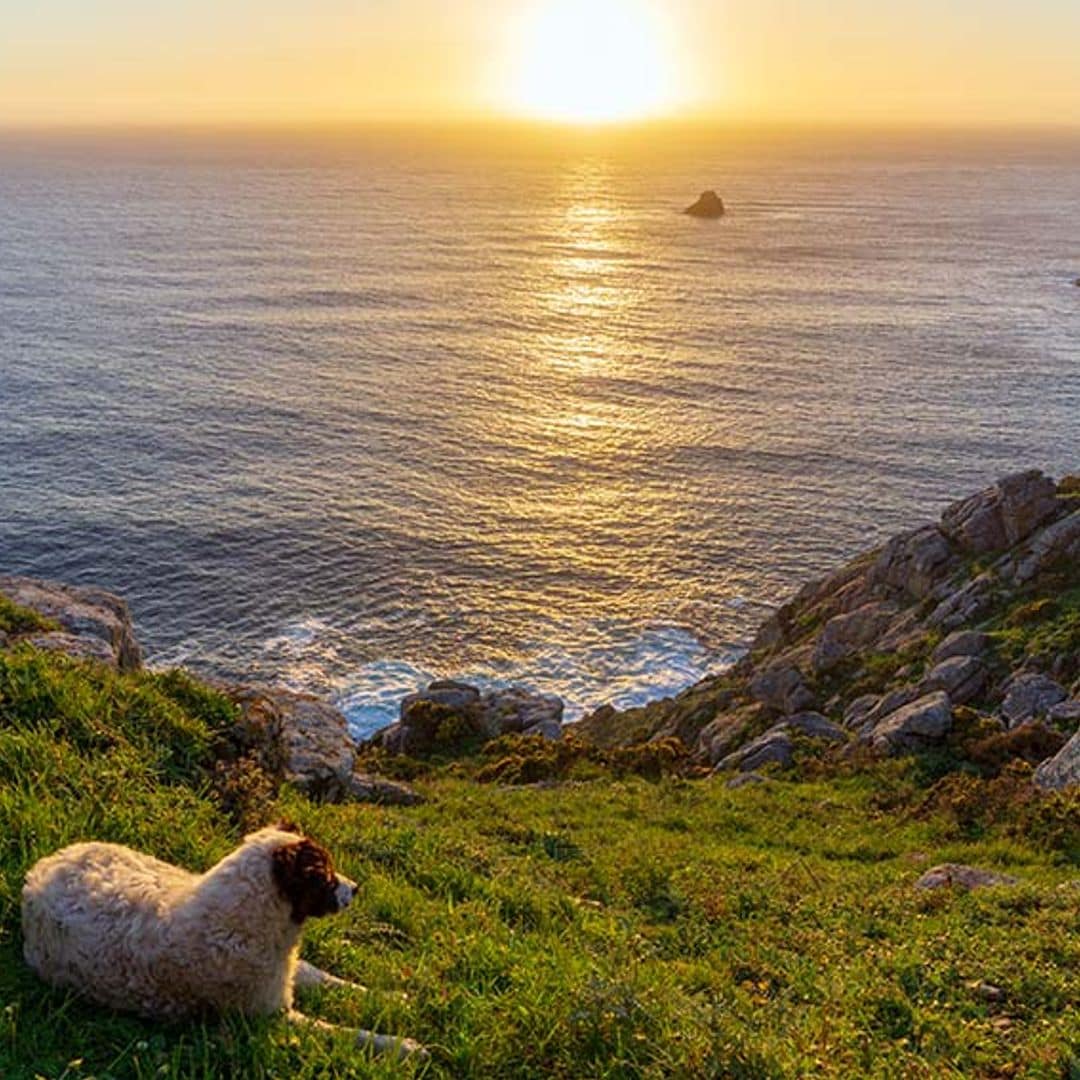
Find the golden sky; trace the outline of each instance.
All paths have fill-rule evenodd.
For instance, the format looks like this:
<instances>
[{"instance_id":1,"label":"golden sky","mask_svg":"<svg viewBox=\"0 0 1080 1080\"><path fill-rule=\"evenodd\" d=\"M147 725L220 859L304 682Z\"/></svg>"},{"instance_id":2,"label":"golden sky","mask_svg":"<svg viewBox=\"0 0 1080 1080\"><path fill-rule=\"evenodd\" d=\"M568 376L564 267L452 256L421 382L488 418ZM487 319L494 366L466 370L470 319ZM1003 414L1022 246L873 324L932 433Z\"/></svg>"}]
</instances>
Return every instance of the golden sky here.
<instances>
[{"instance_id":1,"label":"golden sky","mask_svg":"<svg viewBox=\"0 0 1080 1080\"><path fill-rule=\"evenodd\" d=\"M517 116L572 122L678 117L740 123L999 125L1043 124L1080 126L1080 0L909 0L902 4L860 0L267 0L0 0L0 126L159 123L328 123L396 119L450 120Z\"/></svg>"}]
</instances>

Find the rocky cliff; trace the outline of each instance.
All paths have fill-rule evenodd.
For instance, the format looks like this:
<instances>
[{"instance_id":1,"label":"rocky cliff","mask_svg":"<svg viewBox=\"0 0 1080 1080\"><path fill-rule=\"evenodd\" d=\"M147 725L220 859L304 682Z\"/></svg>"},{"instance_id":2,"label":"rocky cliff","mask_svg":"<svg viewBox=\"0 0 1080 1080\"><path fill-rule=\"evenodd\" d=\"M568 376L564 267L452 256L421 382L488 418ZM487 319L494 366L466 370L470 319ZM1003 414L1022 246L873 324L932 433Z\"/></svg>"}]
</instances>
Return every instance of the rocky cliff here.
<instances>
[{"instance_id":1,"label":"rocky cliff","mask_svg":"<svg viewBox=\"0 0 1080 1080\"><path fill-rule=\"evenodd\" d=\"M807 584L761 626L746 658L727 673L695 685L678 696L625 712L603 707L574 726L576 736L609 748L676 737L702 766L749 771L769 763L788 766L802 749L848 755L890 755L948 747L980 757L1020 756L1039 767L1035 777L1048 787L1080 782L1080 478L1070 477L1057 484L1037 470L1011 475L948 508L939 520L900 534L822 579Z\"/></svg>"},{"instance_id":2,"label":"rocky cliff","mask_svg":"<svg viewBox=\"0 0 1080 1080\"><path fill-rule=\"evenodd\" d=\"M523 737L548 764L595 751L609 764L627 747L649 748L632 758L654 769L683 760L690 772L725 771L748 775L765 766L784 769L806 755L852 759L944 750L979 768L996 769L1015 757L1030 763L1040 786L1057 789L1080 782L1080 476L1056 483L1036 470L1011 475L948 508L939 520L903 533L803 588L761 626L746 657L731 670L643 708L621 711L606 706L564 729L560 699L515 688L488 691L456 682L438 682L402 701L401 720L380 732L358 757L341 712L314 697L275 687L219 686L235 707L232 752L257 762L261 771L324 800L414 801L419 797L405 786L358 771L366 758L452 756ZM26 644L131 671L141 667L141 653L125 603L107 592L26 578L0 577L0 649ZM569 743L557 750L539 744L558 743L566 731Z\"/></svg>"}]
</instances>

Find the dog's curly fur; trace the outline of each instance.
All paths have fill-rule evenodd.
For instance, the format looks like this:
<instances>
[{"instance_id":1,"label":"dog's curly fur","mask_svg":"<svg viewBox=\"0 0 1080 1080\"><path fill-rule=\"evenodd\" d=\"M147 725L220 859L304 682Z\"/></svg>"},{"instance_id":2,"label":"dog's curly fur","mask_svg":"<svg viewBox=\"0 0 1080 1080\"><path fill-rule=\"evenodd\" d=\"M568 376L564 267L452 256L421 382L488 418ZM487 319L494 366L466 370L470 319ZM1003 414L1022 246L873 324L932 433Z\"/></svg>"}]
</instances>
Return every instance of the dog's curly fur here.
<instances>
[{"instance_id":1,"label":"dog's curly fur","mask_svg":"<svg viewBox=\"0 0 1080 1080\"><path fill-rule=\"evenodd\" d=\"M196 875L126 847L103 843L76 844L38 862L29 872L22 894L24 954L31 967L48 982L72 988L101 1004L158 1018L179 1019L204 1010L236 1010L253 1015L291 1009L301 923L307 916L329 914L351 900L353 885L335 875L326 852L308 839L279 827L267 827L246 837L242 845L203 875Z\"/></svg>"},{"instance_id":2,"label":"dog's curly fur","mask_svg":"<svg viewBox=\"0 0 1080 1080\"><path fill-rule=\"evenodd\" d=\"M100 1004L158 1019L177 1020L205 1012L237 1011L255 1016L286 1012L291 1019L312 1023L293 1009L294 985L350 985L298 960L299 937L304 920L343 909L354 896L355 884L335 872L328 852L284 822L247 835L241 846L200 876L118 844L96 843L73 844L33 865L21 893L24 955L31 968L46 981L75 991ZM412 1042L360 1031L357 1039L376 1048L409 1052L420 1048Z\"/></svg>"}]
</instances>

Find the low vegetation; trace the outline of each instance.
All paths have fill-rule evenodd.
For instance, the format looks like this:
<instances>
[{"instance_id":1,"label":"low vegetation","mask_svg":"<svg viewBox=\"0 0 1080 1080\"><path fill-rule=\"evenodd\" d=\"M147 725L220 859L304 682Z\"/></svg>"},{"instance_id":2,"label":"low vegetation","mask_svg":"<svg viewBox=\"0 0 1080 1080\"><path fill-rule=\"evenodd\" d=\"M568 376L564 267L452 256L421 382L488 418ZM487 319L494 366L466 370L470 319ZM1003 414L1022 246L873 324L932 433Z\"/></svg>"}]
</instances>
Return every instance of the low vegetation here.
<instances>
[{"instance_id":1,"label":"low vegetation","mask_svg":"<svg viewBox=\"0 0 1080 1080\"><path fill-rule=\"evenodd\" d=\"M0 593L0 634L11 635L20 635L38 632L55 631L60 629L58 624L30 609L14 603L7 597Z\"/></svg>"},{"instance_id":2,"label":"low vegetation","mask_svg":"<svg viewBox=\"0 0 1080 1080\"><path fill-rule=\"evenodd\" d=\"M330 990L304 1007L341 1024L409 1034L432 1048L431 1077L1074 1077L1080 1075L1080 924L1077 795L1034 796L1023 761L977 773L956 754L841 769L813 759L781 779L729 791L721 778L689 780L673 775L663 746L642 755L553 749L533 740L506 739L477 757L416 766L417 782L430 800L420 807L322 806L235 774L223 785L219 762L233 707L180 673L125 675L23 647L0 655L0 1075L7 1080L90 1077L375 1077L409 1075L416 1067L368 1059L348 1042L234 1017L173 1028L113 1014L41 985L21 962L17 895L32 861L70 842L91 837L127 843L194 869L204 869L235 844L247 819L285 813L324 841L361 888L357 903L341 916L312 925L304 938L309 959L371 987L367 996ZM921 871L946 860L1012 873L1021 884L968 892L915 890Z\"/></svg>"}]
</instances>

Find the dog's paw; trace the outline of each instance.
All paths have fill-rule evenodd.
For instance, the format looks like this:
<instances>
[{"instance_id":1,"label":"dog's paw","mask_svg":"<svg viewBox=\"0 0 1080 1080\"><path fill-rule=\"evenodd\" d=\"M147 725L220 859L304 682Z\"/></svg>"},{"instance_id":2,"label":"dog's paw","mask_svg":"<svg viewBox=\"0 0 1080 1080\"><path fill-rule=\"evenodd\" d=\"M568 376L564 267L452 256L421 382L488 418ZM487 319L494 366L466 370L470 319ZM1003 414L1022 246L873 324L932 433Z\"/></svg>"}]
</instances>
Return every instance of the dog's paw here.
<instances>
[{"instance_id":1,"label":"dog's paw","mask_svg":"<svg viewBox=\"0 0 1080 1080\"><path fill-rule=\"evenodd\" d=\"M430 1059L430 1053L423 1045L415 1040L407 1038L359 1031L357 1038L358 1045L369 1047L379 1054L393 1057L401 1060L405 1059L426 1060Z\"/></svg>"}]
</instances>

